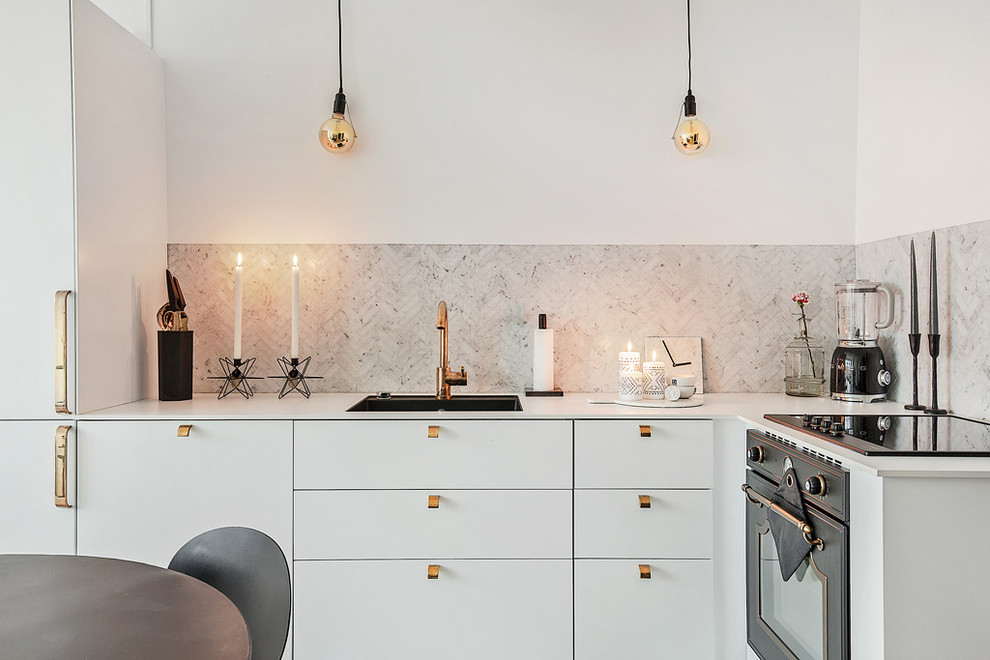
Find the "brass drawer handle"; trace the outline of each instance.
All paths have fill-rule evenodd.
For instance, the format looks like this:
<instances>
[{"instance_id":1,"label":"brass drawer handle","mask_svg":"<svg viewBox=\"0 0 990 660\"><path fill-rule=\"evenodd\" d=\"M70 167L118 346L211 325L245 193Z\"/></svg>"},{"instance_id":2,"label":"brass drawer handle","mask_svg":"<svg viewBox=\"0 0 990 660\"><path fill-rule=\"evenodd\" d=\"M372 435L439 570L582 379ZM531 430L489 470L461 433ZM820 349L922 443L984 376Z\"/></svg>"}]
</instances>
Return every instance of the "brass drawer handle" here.
<instances>
[{"instance_id":1,"label":"brass drawer handle","mask_svg":"<svg viewBox=\"0 0 990 660\"><path fill-rule=\"evenodd\" d=\"M436 509L439 507L440 495L428 495L428 508L432 509Z\"/></svg>"},{"instance_id":2,"label":"brass drawer handle","mask_svg":"<svg viewBox=\"0 0 990 660\"><path fill-rule=\"evenodd\" d=\"M428 427L428 438L438 438L439 434L440 428L439 426L432 426L432 425Z\"/></svg>"},{"instance_id":3,"label":"brass drawer handle","mask_svg":"<svg viewBox=\"0 0 990 660\"><path fill-rule=\"evenodd\" d=\"M639 503L640 508L651 508L651 499L649 495L638 495Z\"/></svg>"},{"instance_id":4,"label":"brass drawer handle","mask_svg":"<svg viewBox=\"0 0 990 660\"><path fill-rule=\"evenodd\" d=\"M67 347L68 341L67 298L70 292L66 290L56 291L54 312L55 322L54 366L55 372L55 412L61 414L69 414L68 401L68 368Z\"/></svg>"},{"instance_id":5,"label":"brass drawer handle","mask_svg":"<svg viewBox=\"0 0 990 660\"><path fill-rule=\"evenodd\" d=\"M55 450L55 506L61 508L71 508L67 496L68 485L67 454L67 436L71 426L59 426L56 433Z\"/></svg>"},{"instance_id":6,"label":"brass drawer handle","mask_svg":"<svg viewBox=\"0 0 990 660\"><path fill-rule=\"evenodd\" d=\"M647 425L640 425L639 428L641 437L651 437L651 426Z\"/></svg>"},{"instance_id":7,"label":"brass drawer handle","mask_svg":"<svg viewBox=\"0 0 990 660\"><path fill-rule=\"evenodd\" d=\"M650 565L646 564L640 564L639 567L640 579L651 579L651 570Z\"/></svg>"},{"instance_id":8,"label":"brass drawer handle","mask_svg":"<svg viewBox=\"0 0 990 660\"><path fill-rule=\"evenodd\" d=\"M427 574L428 579L438 579L440 567L439 565L429 565L428 568L428 576Z\"/></svg>"},{"instance_id":9,"label":"brass drawer handle","mask_svg":"<svg viewBox=\"0 0 990 660\"><path fill-rule=\"evenodd\" d=\"M189 437L192 426L191 424L184 424L178 426L177 433L177 437Z\"/></svg>"}]
</instances>

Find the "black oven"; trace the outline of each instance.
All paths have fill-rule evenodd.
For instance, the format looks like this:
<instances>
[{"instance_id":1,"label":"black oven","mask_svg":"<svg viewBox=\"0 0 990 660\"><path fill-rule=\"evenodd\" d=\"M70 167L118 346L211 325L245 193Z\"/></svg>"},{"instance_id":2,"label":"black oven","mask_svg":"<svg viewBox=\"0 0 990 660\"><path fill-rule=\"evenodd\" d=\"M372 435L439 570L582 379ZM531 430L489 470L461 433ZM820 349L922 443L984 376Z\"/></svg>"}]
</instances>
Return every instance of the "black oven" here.
<instances>
[{"instance_id":1,"label":"black oven","mask_svg":"<svg viewBox=\"0 0 990 660\"><path fill-rule=\"evenodd\" d=\"M742 488L747 499L746 520L747 638L750 646L762 660L849 660L848 474L841 466L821 455L805 451L793 443L751 429L747 435L747 479ZM808 526L803 533L812 549L796 572L786 582L782 579L767 512L775 505L770 501L786 469L794 466L801 490ZM783 510L784 517L796 525L800 523Z\"/></svg>"}]
</instances>

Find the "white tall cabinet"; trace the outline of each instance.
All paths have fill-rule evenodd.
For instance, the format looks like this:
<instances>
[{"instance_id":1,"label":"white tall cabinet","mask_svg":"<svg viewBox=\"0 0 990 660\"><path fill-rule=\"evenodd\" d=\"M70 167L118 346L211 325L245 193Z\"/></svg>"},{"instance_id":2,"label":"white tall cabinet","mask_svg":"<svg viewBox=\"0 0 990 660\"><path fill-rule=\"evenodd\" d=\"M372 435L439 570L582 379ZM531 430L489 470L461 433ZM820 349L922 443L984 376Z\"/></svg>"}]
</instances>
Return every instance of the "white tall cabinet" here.
<instances>
[{"instance_id":1,"label":"white tall cabinet","mask_svg":"<svg viewBox=\"0 0 990 660\"><path fill-rule=\"evenodd\" d=\"M38 0L5 4L0 27L0 142L4 150L0 163L0 280L5 298L0 308L0 483L0 552L75 552L75 509L54 507L57 429L75 426L74 414L151 397L155 375L155 311L163 303L166 248L164 77L162 61L152 51L86 0ZM73 475L74 429L67 432L68 471ZM58 307L65 310L65 322L59 322ZM65 503L73 504L72 484ZM68 292L60 305L58 292Z\"/></svg>"},{"instance_id":2,"label":"white tall cabinet","mask_svg":"<svg viewBox=\"0 0 990 660\"><path fill-rule=\"evenodd\" d=\"M165 113L163 64L156 54L86 0L41 0L8 4L0 25L0 85L5 95L0 107L0 141L4 152L0 162L0 220L4 234L0 246L0 278L5 296L0 311L0 375L6 387L0 399L0 419L50 419L56 416L56 292L68 290L66 336L68 359L64 372L68 396L65 406L72 414L138 400L154 393L155 311L164 301L164 270L166 255Z\"/></svg>"},{"instance_id":3,"label":"white tall cabinet","mask_svg":"<svg viewBox=\"0 0 990 660\"><path fill-rule=\"evenodd\" d=\"M55 505L56 482L64 475L64 485L67 498L63 504L74 505L75 433L66 424L60 428L52 422L0 422L0 553L44 553L73 554L75 550L74 509ZM60 449L63 441L66 449ZM56 466L64 460L60 469Z\"/></svg>"}]
</instances>

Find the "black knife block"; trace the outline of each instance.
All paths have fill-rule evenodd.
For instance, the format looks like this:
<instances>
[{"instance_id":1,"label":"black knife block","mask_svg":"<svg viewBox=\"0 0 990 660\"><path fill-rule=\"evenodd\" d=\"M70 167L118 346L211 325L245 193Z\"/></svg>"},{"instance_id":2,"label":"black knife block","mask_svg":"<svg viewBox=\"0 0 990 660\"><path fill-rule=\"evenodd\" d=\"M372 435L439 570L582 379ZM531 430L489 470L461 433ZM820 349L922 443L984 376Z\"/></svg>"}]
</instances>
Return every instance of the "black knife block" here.
<instances>
[{"instance_id":1,"label":"black knife block","mask_svg":"<svg viewBox=\"0 0 990 660\"><path fill-rule=\"evenodd\" d=\"M192 400L193 392L193 331L186 331L158 331L158 360L159 400L166 401Z\"/></svg>"}]
</instances>

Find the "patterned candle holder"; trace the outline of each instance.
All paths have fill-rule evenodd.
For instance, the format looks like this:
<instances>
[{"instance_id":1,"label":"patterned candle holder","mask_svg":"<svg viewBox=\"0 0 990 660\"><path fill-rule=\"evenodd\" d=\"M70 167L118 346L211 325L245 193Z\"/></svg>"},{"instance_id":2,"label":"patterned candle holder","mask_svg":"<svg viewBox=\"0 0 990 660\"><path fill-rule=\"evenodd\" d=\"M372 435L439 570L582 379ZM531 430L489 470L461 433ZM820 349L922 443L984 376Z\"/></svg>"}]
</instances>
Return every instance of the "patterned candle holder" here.
<instances>
[{"instance_id":1,"label":"patterned candle holder","mask_svg":"<svg viewBox=\"0 0 990 660\"><path fill-rule=\"evenodd\" d=\"M621 374L619 378L619 398L622 400L635 401L643 398L643 373L639 371L629 371Z\"/></svg>"},{"instance_id":2,"label":"patterned candle holder","mask_svg":"<svg viewBox=\"0 0 990 660\"><path fill-rule=\"evenodd\" d=\"M652 400L665 400L666 376L665 365L661 362L646 362L643 366L643 375L644 379L643 394L644 398Z\"/></svg>"}]
</instances>

